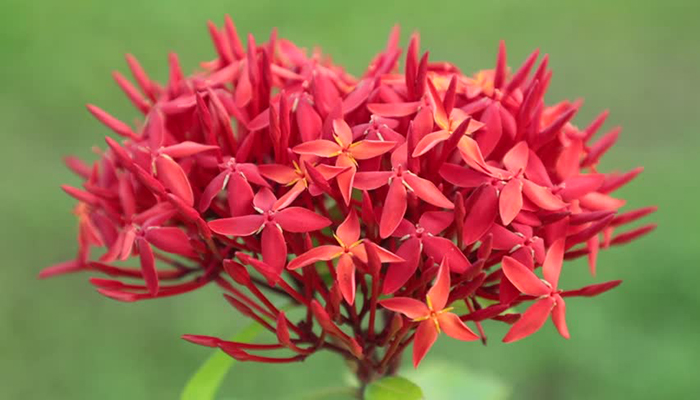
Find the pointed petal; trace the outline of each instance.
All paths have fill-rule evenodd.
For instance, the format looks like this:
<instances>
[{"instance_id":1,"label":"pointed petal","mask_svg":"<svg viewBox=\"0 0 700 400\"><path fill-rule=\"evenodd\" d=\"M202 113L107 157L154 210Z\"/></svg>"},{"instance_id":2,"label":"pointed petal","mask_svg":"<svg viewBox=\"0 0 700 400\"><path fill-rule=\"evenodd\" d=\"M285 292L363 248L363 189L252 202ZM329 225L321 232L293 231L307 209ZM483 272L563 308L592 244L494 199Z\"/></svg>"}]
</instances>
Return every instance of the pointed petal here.
<instances>
[{"instance_id":1,"label":"pointed petal","mask_svg":"<svg viewBox=\"0 0 700 400\"><path fill-rule=\"evenodd\" d=\"M371 171L367 172L357 172L354 180L353 187L362 190L373 190L385 185L388 184L388 180L393 176L393 173L389 171Z\"/></svg>"},{"instance_id":2,"label":"pointed petal","mask_svg":"<svg viewBox=\"0 0 700 400\"><path fill-rule=\"evenodd\" d=\"M153 296L157 295L159 288L158 274L157 274L153 252L145 238L139 236L136 240L138 248L142 275L149 292Z\"/></svg>"},{"instance_id":3,"label":"pointed petal","mask_svg":"<svg viewBox=\"0 0 700 400\"><path fill-rule=\"evenodd\" d=\"M427 296L432 303L433 310L439 311L446 307L450 291L450 271L448 262L443 260L439 268L436 280L430 290L428 291Z\"/></svg>"},{"instance_id":4,"label":"pointed petal","mask_svg":"<svg viewBox=\"0 0 700 400\"><path fill-rule=\"evenodd\" d=\"M487 182L490 178L482 172L471 168L465 167L450 163L444 163L440 169L440 176L448 182L458 187L471 188L477 187Z\"/></svg>"},{"instance_id":5,"label":"pointed petal","mask_svg":"<svg viewBox=\"0 0 700 400\"><path fill-rule=\"evenodd\" d=\"M344 244L348 246L358 241L360 236L360 227L359 220L356 213L352 208L350 212L344 221L339 225L336 231L337 235Z\"/></svg>"},{"instance_id":6,"label":"pointed petal","mask_svg":"<svg viewBox=\"0 0 700 400\"><path fill-rule=\"evenodd\" d=\"M339 154L342 149L338 144L328 140L320 139L302 143L296 146L292 149L295 153L300 154L307 154L314 155L322 157L333 157Z\"/></svg>"},{"instance_id":7,"label":"pointed petal","mask_svg":"<svg viewBox=\"0 0 700 400\"><path fill-rule=\"evenodd\" d=\"M589 193L597 191L603 183L605 179L605 174L587 174L585 175L579 175L566 179L561 185L562 189L558 193L564 201L569 201L583 197Z\"/></svg>"},{"instance_id":8,"label":"pointed petal","mask_svg":"<svg viewBox=\"0 0 700 400\"><path fill-rule=\"evenodd\" d=\"M421 248L420 241L415 238L410 238L401 244L396 254L406 261L390 264L384 278L382 293L387 294L391 294L399 289L414 275L419 263Z\"/></svg>"},{"instance_id":9,"label":"pointed petal","mask_svg":"<svg viewBox=\"0 0 700 400\"><path fill-rule=\"evenodd\" d=\"M511 328L502 341L508 343L522 339L536 332L543 326L553 307L555 302L552 297L545 297L532 305Z\"/></svg>"},{"instance_id":10,"label":"pointed petal","mask_svg":"<svg viewBox=\"0 0 700 400\"><path fill-rule=\"evenodd\" d=\"M281 184L287 184L297 179L297 175L294 169L288 166L276 164L268 164L264 165L259 165L258 169L261 175L268 179Z\"/></svg>"},{"instance_id":11,"label":"pointed petal","mask_svg":"<svg viewBox=\"0 0 700 400\"><path fill-rule=\"evenodd\" d=\"M273 209L277 209L277 210L286 208L295 201L297 197L307 189L305 182L300 180L289 190L282 196L273 204Z\"/></svg>"},{"instance_id":12,"label":"pointed petal","mask_svg":"<svg viewBox=\"0 0 700 400\"><path fill-rule=\"evenodd\" d=\"M416 145L412 155L414 157L419 157L425 154L439 144L449 139L450 135L449 131L445 130L435 131L424 136Z\"/></svg>"},{"instance_id":13,"label":"pointed petal","mask_svg":"<svg viewBox=\"0 0 700 400\"><path fill-rule=\"evenodd\" d=\"M472 265L460 249L450 240L446 238L437 236L426 236L423 240L425 254L430 257L431 257L437 262L447 261L451 270L457 273L463 273Z\"/></svg>"},{"instance_id":14,"label":"pointed petal","mask_svg":"<svg viewBox=\"0 0 700 400\"><path fill-rule=\"evenodd\" d=\"M188 257L195 257L197 254L190 242L189 238L186 233L179 228L173 227L154 227L146 230L145 235L146 240L157 248L170 253L179 254Z\"/></svg>"},{"instance_id":15,"label":"pointed petal","mask_svg":"<svg viewBox=\"0 0 700 400\"><path fill-rule=\"evenodd\" d=\"M308 209L300 207L290 207L280 211L275 214L275 221L287 232L299 233L315 231L322 229L331 225L331 221L328 219Z\"/></svg>"},{"instance_id":16,"label":"pointed petal","mask_svg":"<svg viewBox=\"0 0 700 400\"><path fill-rule=\"evenodd\" d=\"M503 258L502 265L502 269L507 277L522 293L537 297L549 294L552 290L534 274L535 273L518 261L511 257L507 256Z\"/></svg>"},{"instance_id":17,"label":"pointed petal","mask_svg":"<svg viewBox=\"0 0 700 400\"><path fill-rule=\"evenodd\" d=\"M454 215L453 212L439 211L429 211L422 214L418 222L418 224L424 228L427 232L433 235L437 235L451 225L454 219Z\"/></svg>"},{"instance_id":18,"label":"pointed petal","mask_svg":"<svg viewBox=\"0 0 700 400\"><path fill-rule=\"evenodd\" d=\"M194 195L188 178L185 172L178 163L168 156L160 156L155 159L155 164L158 178L165 187L167 189L181 199L189 206L193 206L194 202Z\"/></svg>"},{"instance_id":19,"label":"pointed petal","mask_svg":"<svg viewBox=\"0 0 700 400\"><path fill-rule=\"evenodd\" d=\"M166 147L162 149L162 153L174 158L179 158L191 156L202 152L219 149L219 146L206 145L190 141L186 141L170 146Z\"/></svg>"},{"instance_id":20,"label":"pointed petal","mask_svg":"<svg viewBox=\"0 0 700 400\"><path fill-rule=\"evenodd\" d=\"M480 339L480 337L464 324L456 314L448 312L438 316L438 322L441 329L449 336L455 339L465 341L472 341Z\"/></svg>"},{"instance_id":21,"label":"pointed petal","mask_svg":"<svg viewBox=\"0 0 700 400\"><path fill-rule=\"evenodd\" d=\"M464 221L463 240L464 244L468 245L473 243L480 239L492 226L498 213L498 199L495 188L490 185L484 185L475 192L472 196L476 196Z\"/></svg>"},{"instance_id":22,"label":"pointed petal","mask_svg":"<svg viewBox=\"0 0 700 400\"><path fill-rule=\"evenodd\" d=\"M344 172L341 173L335 178L342 196L347 206L349 204L352 194L352 189L357 169L352 159L343 154L341 154L337 159L336 166L349 168Z\"/></svg>"},{"instance_id":23,"label":"pointed petal","mask_svg":"<svg viewBox=\"0 0 700 400\"><path fill-rule=\"evenodd\" d=\"M391 141L371 140L364 140L353 144L349 151L356 160L363 160L370 159L386 153L396 146L396 142Z\"/></svg>"},{"instance_id":24,"label":"pointed petal","mask_svg":"<svg viewBox=\"0 0 700 400\"><path fill-rule=\"evenodd\" d=\"M552 321L562 337L563 337L569 340L570 336L566 322L566 305L564 299L559 295L555 295L554 298L556 303L552 310L551 315Z\"/></svg>"},{"instance_id":25,"label":"pointed petal","mask_svg":"<svg viewBox=\"0 0 700 400\"><path fill-rule=\"evenodd\" d=\"M373 114L383 117L405 117L414 114L420 108L421 102L412 102L408 103L388 103L390 104L373 103L367 104L368 110Z\"/></svg>"},{"instance_id":26,"label":"pointed petal","mask_svg":"<svg viewBox=\"0 0 700 400\"><path fill-rule=\"evenodd\" d=\"M528 163L529 149L526 141L521 141L508 151L504 157L503 162L507 170L511 172L515 173L521 170L525 170Z\"/></svg>"},{"instance_id":27,"label":"pointed petal","mask_svg":"<svg viewBox=\"0 0 700 400\"><path fill-rule=\"evenodd\" d=\"M287 260L287 246L283 235L280 229L275 225L271 223L267 223L262 232L261 244L262 256L263 261L268 265L276 272L281 272L285 267Z\"/></svg>"},{"instance_id":28,"label":"pointed petal","mask_svg":"<svg viewBox=\"0 0 700 400\"><path fill-rule=\"evenodd\" d=\"M254 206L258 209L264 212L272 210L274 204L277 200L275 196L269 188L261 188L255 195L253 201Z\"/></svg>"},{"instance_id":29,"label":"pointed petal","mask_svg":"<svg viewBox=\"0 0 700 400\"><path fill-rule=\"evenodd\" d=\"M483 172L488 173L489 169L484 159L478 144L474 139L468 136L463 136L458 143L458 149L462 158L470 167Z\"/></svg>"},{"instance_id":30,"label":"pointed petal","mask_svg":"<svg viewBox=\"0 0 700 400\"><path fill-rule=\"evenodd\" d=\"M398 226L405 214L407 207L407 198L406 189L401 180L397 178L392 181L386 198L380 221L380 238L386 238L390 236Z\"/></svg>"},{"instance_id":31,"label":"pointed petal","mask_svg":"<svg viewBox=\"0 0 700 400\"><path fill-rule=\"evenodd\" d=\"M557 210L565 207L567 205L563 201L556 196L548 189L538 185L527 179L523 179L523 192L527 198L540 207L546 210Z\"/></svg>"},{"instance_id":32,"label":"pointed petal","mask_svg":"<svg viewBox=\"0 0 700 400\"><path fill-rule=\"evenodd\" d=\"M231 216L240 216L250 214L253 210L254 195L253 190L247 180L239 174L236 173L229 175L229 181L227 185L227 200Z\"/></svg>"},{"instance_id":33,"label":"pointed petal","mask_svg":"<svg viewBox=\"0 0 700 400\"><path fill-rule=\"evenodd\" d=\"M344 299L348 304L352 305L354 304L356 283L355 285L355 264L350 255L344 253L339 257L337 268L337 278L339 287Z\"/></svg>"},{"instance_id":34,"label":"pointed petal","mask_svg":"<svg viewBox=\"0 0 700 400\"><path fill-rule=\"evenodd\" d=\"M543 273L545 280L551 284L554 291L557 288L563 262L563 258L566 238L561 238L553 243L547 252L543 266Z\"/></svg>"},{"instance_id":35,"label":"pointed petal","mask_svg":"<svg viewBox=\"0 0 700 400\"><path fill-rule=\"evenodd\" d=\"M334 119L332 123L334 132L340 142L344 146L348 146L352 143L353 139L352 131L347 123L342 119Z\"/></svg>"},{"instance_id":36,"label":"pointed petal","mask_svg":"<svg viewBox=\"0 0 700 400\"><path fill-rule=\"evenodd\" d=\"M310 104L306 100L300 99L297 106L295 115L302 142L308 142L316 140L320 138L323 123L319 115Z\"/></svg>"},{"instance_id":37,"label":"pointed petal","mask_svg":"<svg viewBox=\"0 0 700 400\"><path fill-rule=\"evenodd\" d=\"M258 231L263 224L264 223L265 217L261 215L248 215L214 220L209 222L208 225L211 230L219 234L230 236L248 236L253 234Z\"/></svg>"},{"instance_id":38,"label":"pointed petal","mask_svg":"<svg viewBox=\"0 0 700 400\"><path fill-rule=\"evenodd\" d=\"M202 193L199 203L199 211L202 213L206 211L209 207L214 199L223 188L225 183L228 172L224 171L216 176L206 187Z\"/></svg>"},{"instance_id":39,"label":"pointed petal","mask_svg":"<svg viewBox=\"0 0 700 400\"><path fill-rule=\"evenodd\" d=\"M430 312L427 306L422 302L412 298L404 297L394 297L379 301L379 304L383 307L392 311L400 313L411 319L415 319L427 316Z\"/></svg>"},{"instance_id":40,"label":"pointed petal","mask_svg":"<svg viewBox=\"0 0 700 400\"><path fill-rule=\"evenodd\" d=\"M523 205L522 188L522 180L518 179L511 179L502 190L499 197L499 212L504 226L509 225L521 210Z\"/></svg>"},{"instance_id":41,"label":"pointed petal","mask_svg":"<svg viewBox=\"0 0 700 400\"><path fill-rule=\"evenodd\" d=\"M417 197L437 207L452 209L454 208L454 204L446 197L443 194L431 181L421 178L414 174L409 172L402 175L404 180L410 187Z\"/></svg>"},{"instance_id":42,"label":"pointed petal","mask_svg":"<svg viewBox=\"0 0 700 400\"><path fill-rule=\"evenodd\" d=\"M413 346L413 362L414 368L417 368L420 363L437 339L438 333L433 321L427 320L420 323L419 327L417 328Z\"/></svg>"},{"instance_id":43,"label":"pointed petal","mask_svg":"<svg viewBox=\"0 0 700 400\"><path fill-rule=\"evenodd\" d=\"M325 245L316 247L315 247L291 260L288 265L287 268L291 270L297 269L309 265L313 264L319 261L326 261L331 260L343 254L343 249L339 246Z\"/></svg>"}]
</instances>

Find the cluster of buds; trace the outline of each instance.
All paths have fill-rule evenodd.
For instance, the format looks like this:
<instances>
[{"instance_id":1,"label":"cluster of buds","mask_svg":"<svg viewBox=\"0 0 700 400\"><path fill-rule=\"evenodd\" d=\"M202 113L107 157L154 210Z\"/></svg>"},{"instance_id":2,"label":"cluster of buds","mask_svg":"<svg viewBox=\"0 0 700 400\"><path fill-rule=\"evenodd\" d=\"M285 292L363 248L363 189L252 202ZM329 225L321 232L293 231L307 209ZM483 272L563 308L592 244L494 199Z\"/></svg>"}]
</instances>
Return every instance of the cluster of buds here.
<instances>
[{"instance_id":1,"label":"cluster of buds","mask_svg":"<svg viewBox=\"0 0 700 400\"><path fill-rule=\"evenodd\" d=\"M265 344L238 343L208 336L186 335L188 341L221 349L238 360L283 363L299 361L324 348L353 361L362 380L394 371L405 348L413 342L413 364L418 365L441 333L461 341L487 340L481 322L492 319L511 325L503 341L517 341L539 330L550 316L561 336L568 338L565 298L595 296L616 287L621 281L604 282L569 291L557 288L564 259L587 257L594 276L598 250L629 242L653 230L654 224L621 231L621 227L655 211L653 207L618 213L625 202L611 194L641 173L641 167L625 173L598 172L598 161L618 139L618 127L594 140L608 113L604 112L583 130L571 123L582 102L564 102L548 106L543 100L552 76L546 54L538 64L535 50L514 73L507 68L505 46L501 42L495 68L469 76L448 62L429 62L428 53L419 54L419 36L413 35L402 58L397 28L393 30L386 45L360 78L353 77L315 49L311 54L272 32L268 42L260 45L249 35L245 49L229 17L222 28L208 25L217 55L192 76L184 76L175 54L169 54L170 78L164 87L151 79L131 55L126 58L137 85L115 71L114 78L144 118L132 126L89 104L89 111L122 139L106 138L108 147L91 166L69 156L67 166L85 180L82 188L62 187L78 201L78 252L75 259L46 268L41 277L83 270L109 276L89 279L101 294L126 303L183 294L212 283L221 288L229 304L270 331L274 340ZM283 304L301 307L305 312L285 314ZM139 266L129 267L119 262L138 256Z\"/></svg>"}]
</instances>

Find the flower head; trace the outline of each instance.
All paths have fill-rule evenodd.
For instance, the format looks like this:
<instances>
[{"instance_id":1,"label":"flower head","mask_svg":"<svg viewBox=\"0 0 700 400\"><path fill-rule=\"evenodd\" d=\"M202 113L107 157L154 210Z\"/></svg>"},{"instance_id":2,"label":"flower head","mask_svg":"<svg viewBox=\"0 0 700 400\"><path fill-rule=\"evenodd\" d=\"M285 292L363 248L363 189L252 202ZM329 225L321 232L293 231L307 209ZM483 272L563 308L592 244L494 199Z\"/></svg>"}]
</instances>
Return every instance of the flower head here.
<instances>
[{"instance_id":1,"label":"flower head","mask_svg":"<svg viewBox=\"0 0 700 400\"><path fill-rule=\"evenodd\" d=\"M219 348L238 360L277 363L297 362L324 348L357 364L363 379L392 371L404 349L413 342L413 362L417 367L442 332L461 341L488 340L481 322L488 319L512 325L503 341L510 342L525 338L541 328L549 316L562 336L570 337L565 318L565 297L592 297L618 286L620 281L599 283L568 291L557 288L567 258L587 257L594 275L601 250L635 240L655 228L651 224L618 233L625 226L655 211L653 206L619 213L625 202L614 193L641 173L641 167L625 173L600 171L599 159L612 148L620 132L618 127L594 140L607 115L606 111L583 129L572 123L581 103L545 104L544 97L552 76L546 55L538 62L539 52L533 52L513 74L507 69L505 44L500 45L495 68L467 76L449 62L430 63L427 52L420 56L418 35L411 36L401 72L398 28L361 76L355 78L318 51L309 52L274 34L267 43L257 43L251 34L244 46L228 16L223 27L209 26L216 55L192 75L185 75L176 55L169 55L170 75L165 85L151 79L132 55L126 58L136 84L117 72L113 77L143 118L133 126L90 104L87 109L119 138L106 137L107 148L92 165L69 156L65 162L84 182L81 188L63 186L64 191L77 200L78 244L75 258L43 270L42 277L85 270L110 276L89 280L103 296L128 302L180 295L215 283L232 307L270 332L268 344L239 343L201 335L187 335L183 338L200 345ZM284 314L282 305L301 306L306 312ZM285 350L290 355L259 355L267 350ZM139 258L134 267L115 262Z\"/></svg>"}]
</instances>

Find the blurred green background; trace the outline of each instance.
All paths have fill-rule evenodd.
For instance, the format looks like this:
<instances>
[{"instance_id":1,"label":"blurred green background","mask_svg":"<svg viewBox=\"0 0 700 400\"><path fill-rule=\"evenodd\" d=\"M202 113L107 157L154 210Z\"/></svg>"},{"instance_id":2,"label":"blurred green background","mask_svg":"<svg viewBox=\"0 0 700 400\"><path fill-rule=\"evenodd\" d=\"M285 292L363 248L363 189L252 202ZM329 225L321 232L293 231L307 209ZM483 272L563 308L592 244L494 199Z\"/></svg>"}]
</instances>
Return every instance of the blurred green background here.
<instances>
[{"instance_id":1,"label":"blurred green background","mask_svg":"<svg viewBox=\"0 0 700 400\"><path fill-rule=\"evenodd\" d=\"M212 288L174 299L125 305L98 296L87 283L88 274L43 281L35 280L40 268L74 256L76 224L70 212L73 202L57 186L78 181L60 164L66 153L90 157L93 144L103 146L106 132L82 107L93 102L127 121L136 115L109 75L114 68L126 73L123 53L132 52L156 78L166 79L166 52L176 51L189 72L214 55L206 27L207 18L222 24L224 13L231 13L241 33L252 32L262 40L276 26L281 35L307 47L319 45L356 75L382 45L393 23L402 24L404 41L413 29L422 32L422 48L431 50L431 60L451 60L467 72L493 67L498 39L507 40L510 65L517 66L536 46L549 55L554 74L548 101L584 97L586 102L576 121L582 126L605 107L612 111L607 127L623 125L623 135L602 166L607 169L646 166L646 172L622 193L631 208L657 204L661 210L652 218L661 225L654 234L629 246L601 253L597 281L624 279L622 287L598 298L569 300L570 342L559 338L550 323L535 337L507 346L499 342L506 328L499 323L486 326L492 340L488 347L442 339L425 363L446 359L501 380L512 388L512 399L627 399L692 398L700 392L698 376L700 312L699 180L700 110L698 75L700 68L700 7L696 1L588 1L579 3L506 0L482 1L404 1L393 3L359 0L351 2L313 1L120 1L116 2L3 0L0 6L0 130L2 149L0 212L0 253L4 260L0 273L0 399L176 399L187 378L211 352L178 339L183 332L229 336L244 324ZM342 385L346 378L341 360L322 353L297 366L237 364L224 385L221 398L254 399L283 398L284 394ZM593 283L584 262L568 264L561 287L571 288ZM465 376L466 394L473 379Z\"/></svg>"}]
</instances>

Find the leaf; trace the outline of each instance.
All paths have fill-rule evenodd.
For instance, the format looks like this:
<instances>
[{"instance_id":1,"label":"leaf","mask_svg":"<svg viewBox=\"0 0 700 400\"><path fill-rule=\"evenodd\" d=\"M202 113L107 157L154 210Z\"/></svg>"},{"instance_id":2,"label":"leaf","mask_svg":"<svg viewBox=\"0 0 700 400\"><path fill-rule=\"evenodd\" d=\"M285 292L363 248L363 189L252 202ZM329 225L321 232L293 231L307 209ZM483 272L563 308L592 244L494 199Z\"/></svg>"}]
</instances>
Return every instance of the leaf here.
<instances>
[{"instance_id":1,"label":"leaf","mask_svg":"<svg viewBox=\"0 0 700 400\"><path fill-rule=\"evenodd\" d=\"M368 385L365 390L364 395L364 400L419 400L424 399L422 389L412 382L404 378L395 376L391 376L377 380Z\"/></svg>"},{"instance_id":2,"label":"leaf","mask_svg":"<svg viewBox=\"0 0 700 400\"><path fill-rule=\"evenodd\" d=\"M494 376L483 372L475 372L457 363L451 362L427 362L414 371L410 371L407 375L422 388L427 399L492 400L504 400L509 399L512 392L509 386Z\"/></svg>"},{"instance_id":3,"label":"leaf","mask_svg":"<svg viewBox=\"0 0 700 400\"><path fill-rule=\"evenodd\" d=\"M214 353L204 362L187 383L180 397L181 400L213 400L215 395L228 371L235 362L233 358L216 348ZM251 342L263 329L261 325L257 323L253 323L246 327L232 338L231 341L244 342Z\"/></svg>"}]
</instances>

